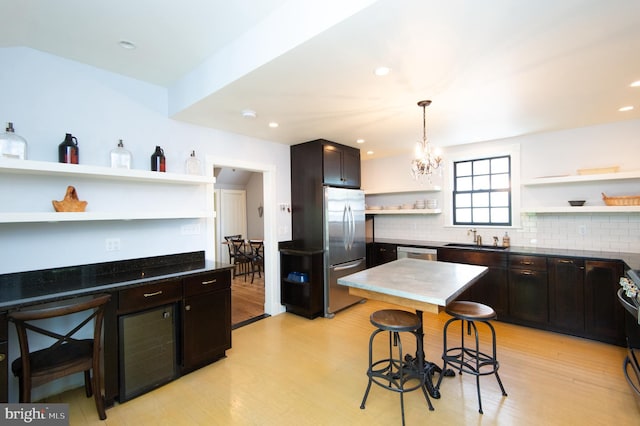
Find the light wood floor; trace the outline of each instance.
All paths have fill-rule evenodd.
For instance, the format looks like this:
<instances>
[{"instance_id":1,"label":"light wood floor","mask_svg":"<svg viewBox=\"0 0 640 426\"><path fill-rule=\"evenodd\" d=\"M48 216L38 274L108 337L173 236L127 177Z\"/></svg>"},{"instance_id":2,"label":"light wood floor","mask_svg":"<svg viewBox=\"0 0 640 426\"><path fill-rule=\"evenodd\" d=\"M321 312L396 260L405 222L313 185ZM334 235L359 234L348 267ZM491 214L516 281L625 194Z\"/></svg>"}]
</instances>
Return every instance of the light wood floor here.
<instances>
[{"instance_id":1,"label":"light wood floor","mask_svg":"<svg viewBox=\"0 0 640 426\"><path fill-rule=\"evenodd\" d=\"M264 290L264 274L260 278L256 273L252 284L250 274L245 281L244 276L240 276L233 278L231 287L232 299L231 305L232 307L232 324L237 325L243 322L264 314L264 305L265 301Z\"/></svg>"},{"instance_id":2,"label":"light wood floor","mask_svg":"<svg viewBox=\"0 0 640 426\"><path fill-rule=\"evenodd\" d=\"M108 409L105 424L117 425L401 425L399 396L376 386L372 388L365 410L359 408L366 385L367 344L372 327L368 319L372 311L391 306L381 302L369 301L338 313L334 319L318 318L311 321L288 313L270 317L232 331L233 347L226 358L135 399ZM621 367L625 352L624 348L496 322L498 337L498 356L501 362L500 374L509 396L503 398L493 376L484 377L481 381L484 415L478 413L474 378L467 375L446 378L441 388L442 398L434 401L435 411L429 412L420 390L405 396L406 425L640 425L640 411L623 376ZM100 424L92 399L85 398L81 388L52 398L50 402L70 402L70 425ZM440 359L442 327L448 315L425 314L427 357L432 360Z\"/></svg>"}]
</instances>

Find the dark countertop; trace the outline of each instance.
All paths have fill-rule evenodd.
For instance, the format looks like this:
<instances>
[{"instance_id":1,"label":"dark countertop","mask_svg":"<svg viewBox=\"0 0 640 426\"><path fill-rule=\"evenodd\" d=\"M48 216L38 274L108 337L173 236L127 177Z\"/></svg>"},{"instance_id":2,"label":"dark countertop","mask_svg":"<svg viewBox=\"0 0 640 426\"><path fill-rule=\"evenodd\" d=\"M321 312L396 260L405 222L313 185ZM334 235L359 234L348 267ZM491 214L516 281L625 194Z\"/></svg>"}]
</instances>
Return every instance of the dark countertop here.
<instances>
[{"instance_id":1,"label":"dark countertop","mask_svg":"<svg viewBox=\"0 0 640 426\"><path fill-rule=\"evenodd\" d=\"M584 258L596 260L621 260L631 269L640 269L640 253L625 253L601 251L566 249L545 248L537 247L512 246L506 249L500 249L499 251L511 254L553 256L558 256ZM383 243L396 244L402 246L429 248L435 249L444 247L452 242L420 241L416 240L388 239L376 238L374 242Z\"/></svg>"},{"instance_id":2,"label":"dark countertop","mask_svg":"<svg viewBox=\"0 0 640 426\"><path fill-rule=\"evenodd\" d=\"M189 253L93 264L7 274L0 275L0 310L14 309L22 306L54 301L68 298L124 289L154 282L160 282L208 272L232 269L232 265L217 262L205 261L203 252Z\"/></svg>"}]
</instances>

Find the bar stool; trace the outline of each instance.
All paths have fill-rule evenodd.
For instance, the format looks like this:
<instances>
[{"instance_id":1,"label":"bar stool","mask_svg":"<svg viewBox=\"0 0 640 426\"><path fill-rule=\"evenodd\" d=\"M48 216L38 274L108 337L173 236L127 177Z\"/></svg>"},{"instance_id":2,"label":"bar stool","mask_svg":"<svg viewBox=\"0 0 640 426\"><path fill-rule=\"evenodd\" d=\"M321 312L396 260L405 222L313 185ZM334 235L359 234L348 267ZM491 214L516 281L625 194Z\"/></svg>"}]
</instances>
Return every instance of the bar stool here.
<instances>
[{"instance_id":1,"label":"bar stool","mask_svg":"<svg viewBox=\"0 0 640 426\"><path fill-rule=\"evenodd\" d=\"M442 357L444 364L442 368L443 372L440 376L435 389L439 389L445 371L448 365L457 370L460 375L464 372L475 376L480 414L483 414L480 390L480 376L494 374L500 387L503 396L508 396L498 375L499 363L496 356L496 337L495 330L490 321L498 317L491 307L479 303L466 301L455 301L446 306L445 312L453 317L445 323L443 335L443 353ZM492 334L492 354L481 351L476 323L486 324ZM461 325L461 337L460 346L449 348L447 342L447 333L449 325L459 321ZM465 323L467 327L466 333L470 335L473 328L475 338L475 346L469 347L465 345Z\"/></svg>"},{"instance_id":2,"label":"bar stool","mask_svg":"<svg viewBox=\"0 0 640 426\"><path fill-rule=\"evenodd\" d=\"M421 323L419 318L416 314L400 310L390 309L376 311L370 315L370 321L377 328L371 334L369 344L369 366L367 370L368 384L360 408L364 409L365 405L372 383L375 383L383 388L400 393L402 420L404 426L404 404L403 393L421 388L424 394L430 410L434 410L425 387L425 380L423 363L424 357L422 347L419 343L422 336L418 333ZM413 334L416 340L418 368L405 364L400 333L407 332ZM389 332L389 358L373 361L373 354L374 338L380 333L385 331ZM397 352L394 358L393 347L397 347ZM415 381L407 386L408 381Z\"/></svg>"}]
</instances>

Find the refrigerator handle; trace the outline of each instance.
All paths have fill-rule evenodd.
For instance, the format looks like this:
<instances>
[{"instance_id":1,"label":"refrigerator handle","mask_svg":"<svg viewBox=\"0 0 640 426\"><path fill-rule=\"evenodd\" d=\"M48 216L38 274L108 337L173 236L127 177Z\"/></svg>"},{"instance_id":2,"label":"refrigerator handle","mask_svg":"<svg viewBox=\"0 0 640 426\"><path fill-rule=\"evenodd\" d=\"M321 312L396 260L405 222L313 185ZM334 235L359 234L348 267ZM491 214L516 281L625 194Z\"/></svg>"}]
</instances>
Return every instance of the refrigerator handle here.
<instances>
[{"instance_id":1,"label":"refrigerator handle","mask_svg":"<svg viewBox=\"0 0 640 426\"><path fill-rule=\"evenodd\" d=\"M363 263L363 260L356 260L356 261L346 264L338 266L333 267L333 271L338 271L350 269L358 267Z\"/></svg>"},{"instance_id":2,"label":"refrigerator handle","mask_svg":"<svg viewBox=\"0 0 640 426\"><path fill-rule=\"evenodd\" d=\"M351 206L349 205L350 218L351 226L350 240L349 249L352 250L355 239L355 233L356 229L355 224L355 220L353 212Z\"/></svg>"},{"instance_id":3,"label":"refrigerator handle","mask_svg":"<svg viewBox=\"0 0 640 426\"><path fill-rule=\"evenodd\" d=\"M342 223L343 230L342 234L343 238L343 245L346 251L347 250L349 249L350 224L349 215L348 204L344 204Z\"/></svg>"}]
</instances>

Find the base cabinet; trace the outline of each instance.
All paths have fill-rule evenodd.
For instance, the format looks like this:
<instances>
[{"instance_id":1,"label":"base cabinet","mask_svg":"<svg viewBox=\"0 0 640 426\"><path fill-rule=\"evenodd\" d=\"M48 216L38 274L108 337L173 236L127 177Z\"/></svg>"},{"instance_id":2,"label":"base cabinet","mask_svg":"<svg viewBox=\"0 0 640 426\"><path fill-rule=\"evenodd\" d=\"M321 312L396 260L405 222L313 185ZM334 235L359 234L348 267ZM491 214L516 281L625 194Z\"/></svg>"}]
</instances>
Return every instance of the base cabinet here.
<instances>
[{"instance_id":1,"label":"base cabinet","mask_svg":"<svg viewBox=\"0 0 640 426\"><path fill-rule=\"evenodd\" d=\"M585 298L584 287L584 261L581 259L572 258L548 257L549 277L549 286L550 292L549 299L550 325L553 329L564 332L582 334L584 331L584 302ZM615 298L615 292L612 292L611 299Z\"/></svg>"},{"instance_id":2,"label":"base cabinet","mask_svg":"<svg viewBox=\"0 0 640 426\"><path fill-rule=\"evenodd\" d=\"M591 336L595 336L599 340L623 346L626 344L625 329L625 310L614 296L619 288L619 279L624 273L623 263L619 262L587 260L585 264L585 278L584 282L585 290L585 332Z\"/></svg>"},{"instance_id":3,"label":"base cabinet","mask_svg":"<svg viewBox=\"0 0 640 426\"><path fill-rule=\"evenodd\" d=\"M514 255L510 257L509 282L509 318L515 322L520 322L527 325L538 325L547 326L549 319L548 294L547 265L545 257Z\"/></svg>"},{"instance_id":4,"label":"base cabinet","mask_svg":"<svg viewBox=\"0 0 640 426\"><path fill-rule=\"evenodd\" d=\"M226 350L231 349L231 281L229 273L213 273L195 277L191 277L184 280L184 291L182 331L183 336L182 345L182 372L189 372L208 364L224 356Z\"/></svg>"},{"instance_id":5,"label":"base cabinet","mask_svg":"<svg viewBox=\"0 0 640 426\"><path fill-rule=\"evenodd\" d=\"M281 295L281 303L285 306L286 311L312 319L324 314L324 289L323 250L307 250L293 247L289 242L281 242L280 247ZM295 277L306 276L305 280L291 278Z\"/></svg>"},{"instance_id":6,"label":"base cabinet","mask_svg":"<svg viewBox=\"0 0 640 426\"><path fill-rule=\"evenodd\" d=\"M122 401L152 389L161 383L142 383L137 392L123 392L122 383L125 372L122 365L124 351L131 352L131 348L123 348L125 333L122 328L128 325L124 318L156 310L160 307L172 307L173 319L176 323L176 331L172 350L176 355L176 374L163 381L165 382L199 368L225 356L225 351L231 348L231 268L193 275L188 277L144 285L115 292L105 312L104 346L105 358L104 362L105 374L105 402L108 407L116 401ZM152 336L154 330L145 330L146 334ZM161 314L170 309L159 310ZM139 353L145 348L136 348Z\"/></svg>"},{"instance_id":7,"label":"base cabinet","mask_svg":"<svg viewBox=\"0 0 640 426\"><path fill-rule=\"evenodd\" d=\"M370 255L372 260L367 262L371 267L376 266L393 261L397 259L397 245L388 243L373 243L371 246L371 250L367 254L368 258Z\"/></svg>"},{"instance_id":8,"label":"base cabinet","mask_svg":"<svg viewBox=\"0 0 640 426\"><path fill-rule=\"evenodd\" d=\"M4 313L0 313L0 403L8 403L8 345L7 338L8 334L6 314Z\"/></svg>"},{"instance_id":9,"label":"base cabinet","mask_svg":"<svg viewBox=\"0 0 640 426\"><path fill-rule=\"evenodd\" d=\"M506 253L502 253L490 251L481 251L465 249L439 248L437 255L438 261L446 261L451 262L485 266L489 268L488 272L484 275L474 284L457 298L457 300L468 300L478 302L491 307L495 310L499 319L506 319L509 313L508 306L508 257Z\"/></svg>"}]
</instances>

